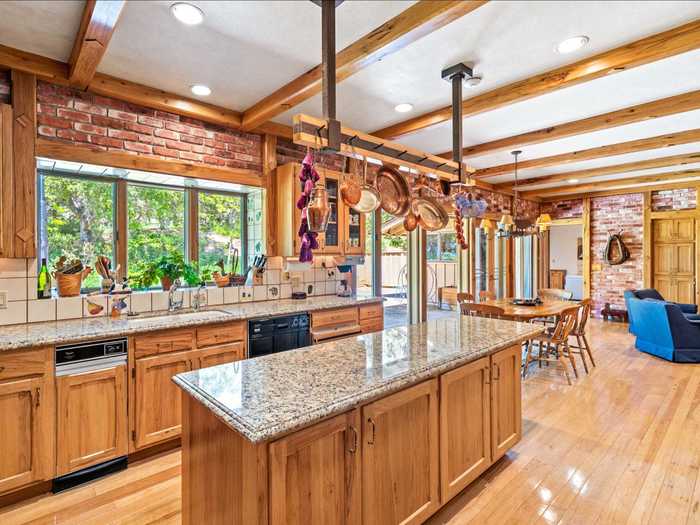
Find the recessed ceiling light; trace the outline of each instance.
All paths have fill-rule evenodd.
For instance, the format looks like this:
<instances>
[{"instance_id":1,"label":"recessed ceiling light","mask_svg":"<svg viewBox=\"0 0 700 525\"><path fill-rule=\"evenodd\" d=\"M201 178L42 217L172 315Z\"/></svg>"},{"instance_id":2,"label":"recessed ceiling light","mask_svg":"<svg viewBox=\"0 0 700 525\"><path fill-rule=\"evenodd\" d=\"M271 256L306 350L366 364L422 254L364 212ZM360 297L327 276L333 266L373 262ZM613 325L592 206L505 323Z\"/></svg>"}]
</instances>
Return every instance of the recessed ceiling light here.
<instances>
[{"instance_id":1,"label":"recessed ceiling light","mask_svg":"<svg viewBox=\"0 0 700 525\"><path fill-rule=\"evenodd\" d=\"M568 183L571 184L575 184L579 182L579 179L571 178L573 179L568 179Z\"/></svg>"},{"instance_id":2,"label":"recessed ceiling light","mask_svg":"<svg viewBox=\"0 0 700 525\"><path fill-rule=\"evenodd\" d=\"M170 8L172 15L181 22L187 25L196 25L202 23L204 16L204 12L198 7L192 4L182 2L178 2L171 5Z\"/></svg>"},{"instance_id":3,"label":"recessed ceiling light","mask_svg":"<svg viewBox=\"0 0 700 525\"><path fill-rule=\"evenodd\" d=\"M394 109L398 112L403 113L411 111L413 109L413 105L409 103L402 103L397 105L396 105Z\"/></svg>"},{"instance_id":4,"label":"recessed ceiling light","mask_svg":"<svg viewBox=\"0 0 700 525\"><path fill-rule=\"evenodd\" d=\"M201 84L195 84L190 87L192 93L197 96L207 96L211 94L211 90L208 86Z\"/></svg>"},{"instance_id":5,"label":"recessed ceiling light","mask_svg":"<svg viewBox=\"0 0 700 525\"><path fill-rule=\"evenodd\" d=\"M566 39L559 43L556 47L556 51L561 54L566 54L571 53L580 49L589 43L589 37L584 35L580 35Z\"/></svg>"}]
</instances>

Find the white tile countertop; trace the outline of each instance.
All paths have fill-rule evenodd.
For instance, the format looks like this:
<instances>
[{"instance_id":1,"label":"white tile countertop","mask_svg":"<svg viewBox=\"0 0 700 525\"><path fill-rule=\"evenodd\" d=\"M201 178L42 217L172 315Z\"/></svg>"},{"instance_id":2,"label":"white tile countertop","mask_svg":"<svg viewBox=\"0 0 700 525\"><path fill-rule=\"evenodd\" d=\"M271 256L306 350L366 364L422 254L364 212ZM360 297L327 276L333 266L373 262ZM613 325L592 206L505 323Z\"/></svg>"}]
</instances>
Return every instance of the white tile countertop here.
<instances>
[{"instance_id":1,"label":"white tile countertop","mask_svg":"<svg viewBox=\"0 0 700 525\"><path fill-rule=\"evenodd\" d=\"M374 333L180 374L172 378L182 389L210 409L219 419L254 443L267 441L395 391L531 338L544 330L541 326L516 322L464 316L457 316L420 324L393 328Z\"/></svg>"},{"instance_id":2,"label":"white tile countertop","mask_svg":"<svg viewBox=\"0 0 700 525\"><path fill-rule=\"evenodd\" d=\"M284 300L255 302L209 307L197 312L172 313L158 312L131 317L123 316L116 319L109 317L98 317L16 325L0 327L0 352L38 346L71 343L90 340L131 335L141 332L177 328L229 321L251 319L269 316L308 312L325 309L381 302L381 298L374 297L360 298L352 297L321 296L300 300Z\"/></svg>"}]
</instances>

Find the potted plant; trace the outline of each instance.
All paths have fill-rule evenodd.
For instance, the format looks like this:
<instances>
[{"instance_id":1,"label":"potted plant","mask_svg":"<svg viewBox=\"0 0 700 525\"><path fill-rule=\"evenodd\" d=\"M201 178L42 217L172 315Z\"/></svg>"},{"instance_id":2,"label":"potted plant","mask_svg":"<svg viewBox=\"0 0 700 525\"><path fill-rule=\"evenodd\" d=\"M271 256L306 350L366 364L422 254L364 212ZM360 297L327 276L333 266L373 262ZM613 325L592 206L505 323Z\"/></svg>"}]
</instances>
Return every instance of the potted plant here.
<instances>
[{"instance_id":1,"label":"potted plant","mask_svg":"<svg viewBox=\"0 0 700 525\"><path fill-rule=\"evenodd\" d=\"M194 286L201 281L196 263L190 264L185 261L182 255L178 254L172 255L164 255L152 262L147 264L138 274L134 280L137 286L141 288L148 288L159 280L164 291L168 290L176 280L182 277L187 285Z\"/></svg>"}]
</instances>

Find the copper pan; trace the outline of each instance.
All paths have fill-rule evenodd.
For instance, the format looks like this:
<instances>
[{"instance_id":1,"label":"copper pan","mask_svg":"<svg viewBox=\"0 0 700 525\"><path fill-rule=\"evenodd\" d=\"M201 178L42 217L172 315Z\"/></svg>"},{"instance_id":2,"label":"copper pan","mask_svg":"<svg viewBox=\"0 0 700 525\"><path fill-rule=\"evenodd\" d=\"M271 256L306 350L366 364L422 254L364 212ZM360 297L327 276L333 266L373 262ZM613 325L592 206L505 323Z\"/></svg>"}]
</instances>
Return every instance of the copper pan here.
<instances>
[{"instance_id":1,"label":"copper pan","mask_svg":"<svg viewBox=\"0 0 700 525\"><path fill-rule=\"evenodd\" d=\"M416 198L413 203L414 212L418 217L418 221L421 227L427 231L437 231L446 227L449 222L449 217L444 209L436 199L432 197L421 196Z\"/></svg>"},{"instance_id":2,"label":"copper pan","mask_svg":"<svg viewBox=\"0 0 700 525\"><path fill-rule=\"evenodd\" d=\"M404 217L408 212L410 207L410 194L408 185L404 177L396 170L387 166L381 166L377 172L376 185L382 198L381 208L391 215Z\"/></svg>"},{"instance_id":3,"label":"copper pan","mask_svg":"<svg viewBox=\"0 0 700 525\"><path fill-rule=\"evenodd\" d=\"M356 204L351 206L352 208L361 213L370 213L376 210L380 206L382 198L381 197L378 190L367 181L367 161L365 157L363 164L363 183L360 187L361 196L359 200Z\"/></svg>"}]
</instances>

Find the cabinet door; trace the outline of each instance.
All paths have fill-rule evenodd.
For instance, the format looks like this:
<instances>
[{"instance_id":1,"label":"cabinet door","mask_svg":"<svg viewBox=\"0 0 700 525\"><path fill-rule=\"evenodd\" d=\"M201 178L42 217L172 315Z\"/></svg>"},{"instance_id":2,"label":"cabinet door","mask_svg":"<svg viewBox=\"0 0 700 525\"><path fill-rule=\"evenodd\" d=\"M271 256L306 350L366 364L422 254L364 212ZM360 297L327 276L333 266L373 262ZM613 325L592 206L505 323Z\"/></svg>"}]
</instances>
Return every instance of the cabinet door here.
<instances>
[{"instance_id":1,"label":"cabinet door","mask_svg":"<svg viewBox=\"0 0 700 525\"><path fill-rule=\"evenodd\" d=\"M80 374L63 376L56 379L57 399L57 435L61 437L57 444L57 474L62 475L127 454L128 440L126 372L126 365L121 365L112 368Z\"/></svg>"},{"instance_id":2,"label":"cabinet door","mask_svg":"<svg viewBox=\"0 0 700 525\"><path fill-rule=\"evenodd\" d=\"M695 228L694 219L690 218L686 218L682 219L675 219L674 221L675 239L679 241L693 241L695 237Z\"/></svg>"},{"instance_id":3,"label":"cabinet door","mask_svg":"<svg viewBox=\"0 0 700 525\"><path fill-rule=\"evenodd\" d=\"M673 219L658 219L653 221L653 242L669 242L675 240L676 230L675 232L676 227Z\"/></svg>"},{"instance_id":4,"label":"cabinet door","mask_svg":"<svg viewBox=\"0 0 700 525\"><path fill-rule=\"evenodd\" d=\"M52 454L54 430L48 412L44 408L44 403L48 403L50 393L46 391L44 380L40 377L0 381L0 493L40 480L51 478L51 470L47 462L51 460Z\"/></svg>"},{"instance_id":5,"label":"cabinet door","mask_svg":"<svg viewBox=\"0 0 700 525\"><path fill-rule=\"evenodd\" d=\"M134 439L136 448L142 447L179 436L181 429L181 390L170 380L173 376L191 369L192 352L179 352L139 359L135 360L135 432Z\"/></svg>"},{"instance_id":6,"label":"cabinet door","mask_svg":"<svg viewBox=\"0 0 700 525\"><path fill-rule=\"evenodd\" d=\"M433 379L366 405L362 410L362 489L363 525L420 524L439 507L438 465L439 461L437 379Z\"/></svg>"},{"instance_id":7,"label":"cabinet door","mask_svg":"<svg viewBox=\"0 0 700 525\"><path fill-rule=\"evenodd\" d=\"M490 414L490 360L486 357L446 373L440 376L440 453L441 497L443 503L448 501L474 480L491 465Z\"/></svg>"},{"instance_id":8,"label":"cabinet door","mask_svg":"<svg viewBox=\"0 0 700 525\"><path fill-rule=\"evenodd\" d=\"M694 275L695 267L695 243L678 243L674 245L675 249L674 258L674 272L680 275Z\"/></svg>"},{"instance_id":9,"label":"cabinet door","mask_svg":"<svg viewBox=\"0 0 700 525\"><path fill-rule=\"evenodd\" d=\"M365 215L353 209L348 207L343 204L340 209L344 210L345 233L344 237L345 243L345 254L352 255L361 255L365 253L365 239L366 235L365 228Z\"/></svg>"},{"instance_id":10,"label":"cabinet door","mask_svg":"<svg viewBox=\"0 0 700 525\"><path fill-rule=\"evenodd\" d=\"M519 345L501 351L491 356L491 427L492 449L492 461L496 461L518 442L522 436L521 395L521 349Z\"/></svg>"},{"instance_id":11,"label":"cabinet door","mask_svg":"<svg viewBox=\"0 0 700 525\"><path fill-rule=\"evenodd\" d=\"M196 359L193 359L193 368L205 368L227 363L234 362L245 358L245 347L243 342L238 342L230 344L223 345L196 351Z\"/></svg>"},{"instance_id":12,"label":"cabinet door","mask_svg":"<svg viewBox=\"0 0 700 525\"><path fill-rule=\"evenodd\" d=\"M329 205L331 209L328 224L324 234L319 235L320 242L323 254L338 254L342 252L342 242L344 218L342 212L343 204L339 197L339 193L340 179L338 175L327 172L322 174L322 178L321 182L325 184L328 196Z\"/></svg>"},{"instance_id":13,"label":"cabinet door","mask_svg":"<svg viewBox=\"0 0 700 525\"><path fill-rule=\"evenodd\" d=\"M361 524L360 488L359 419L359 409L327 420L283 438L270 445L270 525L357 525Z\"/></svg>"}]
</instances>

